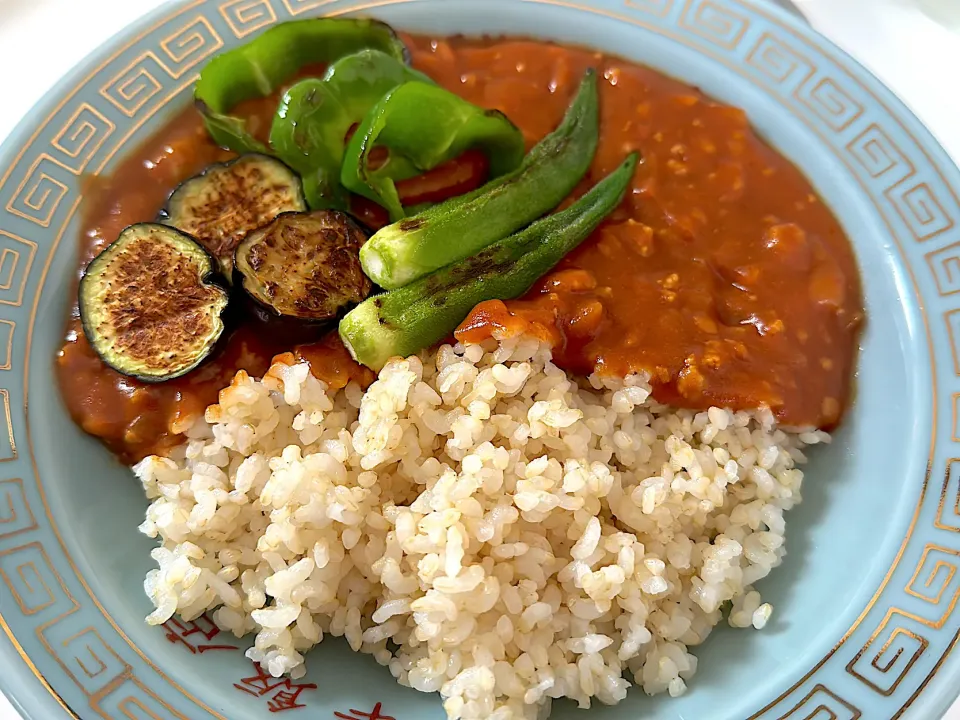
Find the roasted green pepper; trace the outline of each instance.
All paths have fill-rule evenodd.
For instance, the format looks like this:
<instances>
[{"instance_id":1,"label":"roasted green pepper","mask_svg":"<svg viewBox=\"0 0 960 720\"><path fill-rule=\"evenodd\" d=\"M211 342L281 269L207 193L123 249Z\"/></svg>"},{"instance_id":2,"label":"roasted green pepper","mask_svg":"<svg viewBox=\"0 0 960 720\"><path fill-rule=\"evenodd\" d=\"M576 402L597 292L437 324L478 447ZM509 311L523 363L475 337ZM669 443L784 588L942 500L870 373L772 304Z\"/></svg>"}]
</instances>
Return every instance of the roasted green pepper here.
<instances>
[{"instance_id":1,"label":"roasted green pepper","mask_svg":"<svg viewBox=\"0 0 960 720\"><path fill-rule=\"evenodd\" d=\"M204 118L209 134L222 146L239 153L268 151L250 132L244 120L228 113L241 101L269 95L304 67L316 63L329 63L345 55L366 48L381 50L400 62L408 62L409 56L406 48L389 26L382 22L366 19L315 18L288 22L275 26L245 45L214 57L202 70L195 89L195 101Z\"/></svg>"},{"instance_id":2,"label":"roasted green pepper","mask_svg":"<svg viewBox=\"0 0 960 720\"><path fill-rule=\"evenodd\" d=\"M449 335L476 304L486 300L515 298L525 292L569 252L582 242L621 201L634 173L639 156L631 154L619 167L567 209L541 219L515 234L491 245L476 255L443 268L408 285L365 300L345 316L339 326L340 337L357 361L378 371L390 357L414 354Z\"/></svg>"},{"instance_id":3,"label":"roasted green pepper","mask_svg":"<svg viewBox=\"0 0 960 720\"><path fill-rule=\"evenodd\" d=\"M386 208L394 221L404 218L404 211L394 182L411 176L411 164L418 175L456 157L469 148L478 148L486 154L490 162L490 174L495 177L513 171L523 160L524 143L521 131L499 111L485 110L436 85L413 81L399 86L384 96L368 113L347 146L341 173L341 182L347 189L371 199ZM368 164L371 152L378 146L386 147L390 153L388 161L376 169Z\"/></svg>"},{"instance_id":4,"label":"roasted green pepper","mask_svg":"<svg viewBox=\"0 0 960 720\"><path fill-rule=\"evenodd\" d=\"M270 145L276 155L301 174L307 201L311 208L347 207L345 193L340 183L340 171L349 130L360 122L366 114L387 92L408 81L432 82L428 77L404 64L391 55L378 50L365 49L339 59L330 66L322 79L306 79L295 84L284 94L273 121L270 136ZM411 169L409 175L417 173Z\"/></svg>"},{"instance_id":5,"label":"roasted green pepper","mask_svg":"<svg viewBox=\"0 0 960 720\"><path fill-rule=\"evenodd\" d=\"M470 255L517 230L555 207L569 194L589 169L597 147L599 127L597 86L595 72L588 71L561 124L529 152L517 170L494 180L472 193L449 200L380 230L363 247L360 255L364 270L375 283L387 289L400 287L424 275Z\"/></svg>"}]
</instances>

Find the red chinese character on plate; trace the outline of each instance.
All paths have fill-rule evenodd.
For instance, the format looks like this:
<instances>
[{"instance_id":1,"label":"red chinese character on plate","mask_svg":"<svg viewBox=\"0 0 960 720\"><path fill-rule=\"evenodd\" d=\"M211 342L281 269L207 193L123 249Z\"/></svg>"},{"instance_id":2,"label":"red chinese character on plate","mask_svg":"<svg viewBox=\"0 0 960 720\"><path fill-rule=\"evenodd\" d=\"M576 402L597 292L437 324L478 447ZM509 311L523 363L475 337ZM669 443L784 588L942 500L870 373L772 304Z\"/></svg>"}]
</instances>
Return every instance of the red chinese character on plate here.
<instances>
[{"instance_id":1,"label":"red chinese character on plate","mask_svg":"<svg viewBox=\"0 0 960 720\"><path fill-rule=\"evenodd\" d=\"M268 701L268 707L271 712L279 712L292 709L305 707L305 705L297 703L297 699L302 691L308 689L316 689L317 686L313 684L295 684L291 683L291 689L278 692Z\"/></svg>"},{"instance_id":2,"label":"red chinese character on plate","mask_svg":"<svg viewBox=\"0 0 960 720\"><path fill-rule=\"evenodd\" d=\"M210 643L221 631L205 614L192 621L183 621L175 616L162 625L166 631L166 639L172 643L181 643L194 654L202 653L209 650L236 650L237 646L225 644L214 644Z\"/></svg>"},{"instance_id":3,"label":"red chinese character on plate","mask_svg":"<svg viewBox=\"0 0 960 720\"><path fill-rule=\"evenodd\" d=\"M278 691L268 699L267 706L271 712L278 712L305 707L305 705L297 702L300 695L304 690L316 689L317 685L308 683L295 683L289 678L275 678L263 670L259 663L254 662L255 675L250 677L242 678L239 684L235 683L234 687L256 697L262 697Z\"/></svg>"},{"instance_id":4,"label":"red chinese character on plate","mask_svg":"<svg viewBox=\"0 0 960 720\"><path fill-rule=\"evenodd\" d=\"M396 720L393 717L381 714L382 704L378 702L370 713L363 712L355 709L350 709L349 714L345 714L335 711L334 716L342 720Z\"/></svg>"}]
</instances>

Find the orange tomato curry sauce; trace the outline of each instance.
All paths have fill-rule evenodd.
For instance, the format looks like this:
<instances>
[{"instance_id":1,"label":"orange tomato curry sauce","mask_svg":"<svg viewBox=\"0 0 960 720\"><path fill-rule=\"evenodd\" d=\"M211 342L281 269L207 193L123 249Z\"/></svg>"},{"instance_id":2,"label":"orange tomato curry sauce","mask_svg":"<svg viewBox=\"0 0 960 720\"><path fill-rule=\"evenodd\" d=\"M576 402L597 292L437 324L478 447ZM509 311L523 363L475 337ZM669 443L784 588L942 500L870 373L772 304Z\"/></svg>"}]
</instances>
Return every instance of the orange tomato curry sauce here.
<instances>
[{"instance_id":1,"label":"orange tomato curry sauce","mask_svg":"<svg viewBox=\"0 0 960 720\"><path fill-rule=\"evenodd\" d=\"M408 37L414 65L446 88L479 105L505 111L531 146L558 124L585 70L595 66L602 77L600 145L591 169L575 196L615 168L629 151L639 151L643 158L624 203L593 235L519 301L490 301L477 307L456 333L461 340L480 340L495 331L535 331L554 343L556 362L576 374L649 372L657 400L683 407L772 408L781 421L794 425L835 426L847 400L862 312L859 279L851 249L839 225L799 171L755 135L743 111L714 102L696 89L642 67L595 52L530 41L448 40ZM261 376L274 353L289 349L289 343L242 328L230 336L222 353L185 378L151 386L106 369L87 343L74 310L57 364L64 397L77 423L106 442L126 462L166 449L180 441L171 429L213 401L238 368ZM211 144L196 113L188 108L127 159L110 178L91 180L81 255L81 268L130 223L152 220L178 182L231 155ZM351 361L334 335L296 350L324 380L341 387L352 377L368 383L372 375ZM246 103L241 109L261 135L266 132L276 99ZM358 215L375 224L379 218L374 208L357 207ZM452 182L463 192L464 168L454 169ZM431 194L430 183L409 195Z\"/></svg>"}]
</instances>

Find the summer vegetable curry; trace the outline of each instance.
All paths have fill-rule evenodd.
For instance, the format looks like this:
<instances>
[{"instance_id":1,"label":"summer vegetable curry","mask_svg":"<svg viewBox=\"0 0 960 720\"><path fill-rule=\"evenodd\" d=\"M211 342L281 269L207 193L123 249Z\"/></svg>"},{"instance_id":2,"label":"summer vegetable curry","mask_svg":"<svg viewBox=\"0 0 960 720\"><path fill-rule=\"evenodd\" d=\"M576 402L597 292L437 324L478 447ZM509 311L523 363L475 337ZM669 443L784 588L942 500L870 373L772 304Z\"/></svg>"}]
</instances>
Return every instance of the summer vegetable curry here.
<instances>
[{"instance_id":1,"label":"summer vegetable curry","mask_svg":"<svg viewBox=\"0 0 960 720\"><path fill-rule=\"evenodd\" d=\"M330 179L330 155L293 167L303 179L303 193L312 209L334 195L364 224L379 229L411 207L469 193L496 176L508 177L519 161L506 128L512 120L527 151L561 126L589 68L595 69L599 93L599 141L586 174L557 212L579 212L605 177L632 170L626 156L640 154L625 198L592 233L519 299L482 301L468 314L455 335L462 340L479 340L496 331L535 333L553 342L555 362L575 374L648 372L658 401L678 406L752 408L767 404L784 424L832 427L839 421L847 400L862 313L859 280L851 249L838 223L797 169L755 136L743 111L714 102L695 89L640 66L595 52L534 41L444 39L404 36L413 67L402 71L404 93L390 93L360 123L344 102L343 136L329 145L341 158L362 157L365 170L341 186ZM123 375L106 366L85 336L76 306L57 363L63 396L75 420L128 462L175 446L190 419L213 401L239 368L261 376L275 354L290 351L308 360L315 375L337 388L354 378L368 383L374 374L353 361L335 332L316 338L240 322L207 361L181 377L154 384ZM79 264L83 268L130 225L154 220L180 182L236 155L218 146L195 108L187 108L126 159L109 178L90 178ZM396 144L419 142L377 119L399 117L425 96L445 98L436 105L458 121L449 156L431 157L427 174L405 173L394 159L377 158L377 132L390 132ZM230 107L206 108L235 143L241 131L245 150L261 151L274 137L270 127L285 85L267 98L219 98ZM328 60L313 58L323 64L300 67L298 77L321 78ZM350 61L368 68L382 58L373 54ZM467 101L459 106L442 88ZM403 94L416 96L403 108Z\"/></svg>"}]
</instances>

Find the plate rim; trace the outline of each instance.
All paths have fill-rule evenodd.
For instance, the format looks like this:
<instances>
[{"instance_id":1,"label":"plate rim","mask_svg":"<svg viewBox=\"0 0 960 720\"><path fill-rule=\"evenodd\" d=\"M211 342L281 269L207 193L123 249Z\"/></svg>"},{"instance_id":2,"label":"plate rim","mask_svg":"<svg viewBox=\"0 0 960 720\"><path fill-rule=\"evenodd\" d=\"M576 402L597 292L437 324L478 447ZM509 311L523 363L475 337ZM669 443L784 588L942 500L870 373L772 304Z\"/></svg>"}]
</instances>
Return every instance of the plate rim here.
<instances>
[{"instance_id":1,"label":"plate rim","mask_svg":"<svg viewBox=\"0 0 960 720\"><path fill-rule=\"evenodd\" d=\"M208 0L181 0L157 8L126 27L102 44L55 84L52 90L24 116L0 147L0 158L6 159L12 145L28 133L28 125L35 117L47 114L47 121L53 116L55 103L66 103L83 85L83 78L89 78L92 73L90 69L98 59L108 55L118 55L135 42L137 35L150 25L152 29L206 2L214 7ZM871 92L882 104L890 115L907 124L911 134L921 136L917 143L922 149L935 148L935 157L929 157L930 161L941 170L957 171L946 152L932 134L902 101L858 62L843 50L788 12L763 0L728 0L734 3L751 7L758 13L788 28L808 41L816 41L825 52L832 51L838 64L856 76L859 81L872 84ZM957 640L956 636L934 670L934 674L921 687L922 692L912 710L916 712L923 706L934 703L933 686L947 685L947 679L942 672L936 672L948 658ZM22 650L6 620L0 611L0 624L8 638L19 651L20 659L33 668L36 676L59 702L63 710L77 717L53 687L49 685ZM359 12L395 4L404 0L382 0L345 8L342 12ZM590 8L562 0L520 0L534 4L552 5L596 12L597 8ZM29 377L30 338L28 338L24 353L24 371L21 381L25 392ZM30 331L32 335L44 278L40 280L30 317ZM4 681L0 679L0 684L19 708L27 707ZM945 708L950 702L940 687L937 704ZM925 316L925 332L931 347L931 356L937 355L933 350L933 339ZM13 170L16 161L12 161L0 181L0 187ZM31 460L34 453L33 442L27 429ZM85 588L99 607L99 602L81 578ZM900 263L910 268L902 251ZM880 596L885 586L881 585L878 589L875 598ZM164 677L176 687L176 683L161 672ZM35 716L27 712L26 717L49 717L44 715ZM59 535L47 510L54 532ZM199 706L210 710L202 701ZM904 548L909 540L909 535L904 540ZM942 167L944 159L948 164L947 168ZM4 654L7 648L1 648L0 654ZM922 499L918 500L918 513ZM767 709L763 707L755 716ZM187 692L187 698L195 699ZM950 693L957 694L951 687ZM918 301L923 297L918 293ZM30 143L24 143L26 149ZM932 483L928 489L934 489Z\"/></svg>"}]
</instances>

